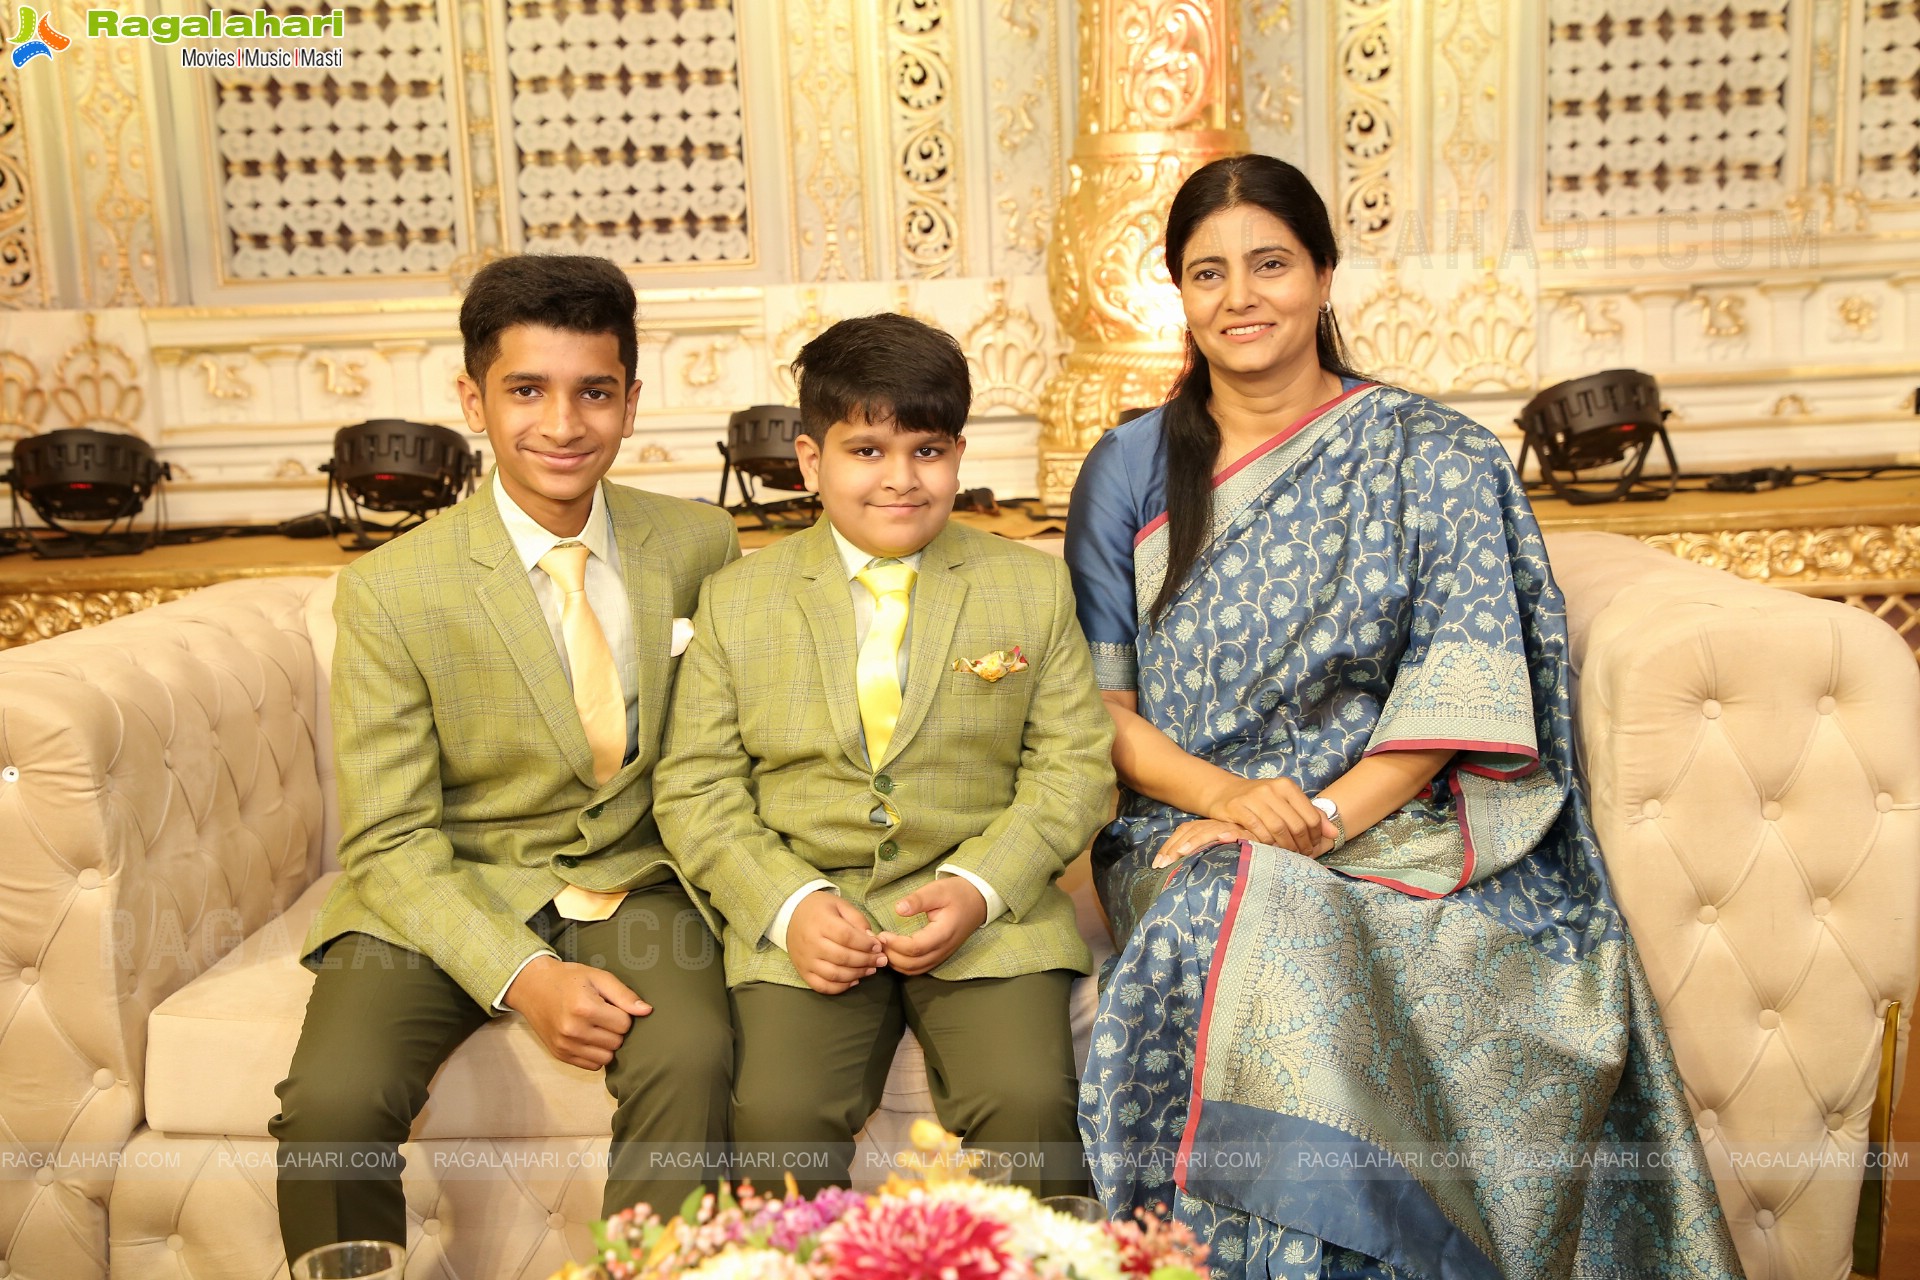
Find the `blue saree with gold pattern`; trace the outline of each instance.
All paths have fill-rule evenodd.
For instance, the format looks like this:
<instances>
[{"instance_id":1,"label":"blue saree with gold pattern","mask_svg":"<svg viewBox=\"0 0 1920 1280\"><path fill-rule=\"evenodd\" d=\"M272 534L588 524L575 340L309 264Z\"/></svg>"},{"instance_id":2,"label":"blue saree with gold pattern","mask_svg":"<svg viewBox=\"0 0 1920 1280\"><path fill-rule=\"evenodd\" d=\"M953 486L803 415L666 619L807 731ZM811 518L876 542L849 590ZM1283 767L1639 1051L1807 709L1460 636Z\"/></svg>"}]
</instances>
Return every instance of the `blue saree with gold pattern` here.
<instances>
[{"instance_id":1,"label":"blue saree with gold pattern","mask_svg":"<svg viewBox=\"0 0 1920 1280\"><path fill-rule=\"evenodd\" d=\"M1157 411L1109 432L1088 455L1074 493L1066 554L1102 687L1135 690L1139 712L1185 750L1246 778L1288 776L1313 796L1370 753L1448 747L1456 754L1423 795L1319 861L1262 845L1217 845L1168 872L1149 865L1160 845L1189 815L1131 792L1093 848L1096 883L1124 951L1104 981L1079 1107L1095 1183L1110 1212L1163 1203L1210 1244L1216 1277L1735 1277L1741 1272L1645 976L1607 886L1574 764L1563 609L1536 524L1502 445L1475 422L1415 393L1348 381L1343 393L1216 476L1210 539L1163 619L1148 617L1165 575L1164 438Z\"/></svg>"}]
</instances>

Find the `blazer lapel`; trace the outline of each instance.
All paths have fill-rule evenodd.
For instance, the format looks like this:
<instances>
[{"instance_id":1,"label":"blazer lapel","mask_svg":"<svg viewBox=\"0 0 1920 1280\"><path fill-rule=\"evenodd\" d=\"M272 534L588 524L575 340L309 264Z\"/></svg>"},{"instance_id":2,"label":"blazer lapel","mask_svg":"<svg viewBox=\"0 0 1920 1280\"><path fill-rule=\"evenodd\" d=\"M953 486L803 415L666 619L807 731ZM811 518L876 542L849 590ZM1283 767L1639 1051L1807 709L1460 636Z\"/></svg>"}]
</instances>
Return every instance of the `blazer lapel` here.
<instances>
[{"instance_id":1,"label":"blazer lapel","mask_svg":"<svg viewBox=\"0 0 1920 1280\"><path fill-rule=\"evenodd\" d=\"M500 519L489 478L475 496L470 525L470 554L474 561L492 570L481 582L476 594L576 775L588 786L594 786L592 755L547 623L533 594L527 574Z\"/></svg>"},{"instance_id":2,"label":"blazer lapel","mask_svg":"<svg viewBox=\"0 0 1920 1280\"><path fill-rule=\"evenodd\" d=\"M901 713L887 752L887 761L897 757L922 724L947 673L947 658L968 587L965 578L954 571L965 562L956 540L944 530L925 550L913 593L910 620L910 654L907 686L903 693Z\"/></svg>"},{"instance_id":3,"label":"blazer lapel","mask_svg":"<svg viewBox=\"0 0 1920 1280\"><path fill-rule=\"evenodd\" d=\"M650 538L653 529L619 486L608 485L607 506L613 517L615 547L620 558L625 589L631 605L631 629L635 652L639 749L629 769L656 756L670 685L673 603L671 567ZM657 745L654 752L647 751L648 742Z\"/></svg>"},{"instance_id":4,"label":"blazer lapel","mask_svg":"<svg viewBox=\"0 0 1920 1280\"><path fill-rule=\"evenodd\" d=\"M850 760L863 769L868 764L859 717L856 684L857 654L854 643L854 624L851 594L844 567L824 516L812 528L796 537L808 540L799 572L811 581L795 595L811 633L825 698L837 739Z\"/></svg>"}]
</instances>

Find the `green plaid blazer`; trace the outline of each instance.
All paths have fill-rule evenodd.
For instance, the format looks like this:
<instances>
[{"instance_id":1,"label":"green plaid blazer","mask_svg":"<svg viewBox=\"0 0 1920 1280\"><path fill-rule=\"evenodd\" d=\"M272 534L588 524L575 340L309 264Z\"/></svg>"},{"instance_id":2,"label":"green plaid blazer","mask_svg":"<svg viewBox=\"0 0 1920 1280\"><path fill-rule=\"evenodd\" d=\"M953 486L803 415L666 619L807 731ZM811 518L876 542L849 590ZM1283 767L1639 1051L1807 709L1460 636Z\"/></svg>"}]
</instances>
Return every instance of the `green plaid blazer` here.
<instances>
[{"instance_id":1,"label":"green plaid blazer","mask_svg":"<svg viewBox=\"0 0 1920 1280\"><path fill-rule=\"evenodd\" d=\"M908 679L896 733L877 769L867 761L855 687L857 658L851 588L825 520L715 575L702 589L694 636L684 656L655 783L655 815L674 858L722 916L728 982L805 985L785 953L765 937L781 905L807 881L824 877L880 927L912 933L926 918L895 916L893 905L950 863L983 877L1009 905L933 973L950 980L1091 967L1070 900L1055 881L1107 817L1112 795L1112 723L1098 693L1064 561L952 523L925 550L911 604ZM953 663L1019 645L1029 668L992 684Z\"/></svg>"},{"instance_id":2,"label":"green plaid blazer","mask_svg":"<svg viewBox=\"0 0 1920 1280\"><path fill-rule=\"evenodd\" d=\"M673 618L691 616L702 580L739 554L733 523L723 510L610 484L603 485L632 610L638 677L638 755L602 786L594 782L591 755L551 633L500 517L490 480L466 501L353 563L339 575L331 697L344 871L305 941L308 964L318 968L325 944L348 932L364 932L429 956L486 1008L528 955L545 944L525 923L568 882L603 891L642 887L677 873L652 821L653 776L677 658L671 656Z\"/></svg>"}]
</instances>

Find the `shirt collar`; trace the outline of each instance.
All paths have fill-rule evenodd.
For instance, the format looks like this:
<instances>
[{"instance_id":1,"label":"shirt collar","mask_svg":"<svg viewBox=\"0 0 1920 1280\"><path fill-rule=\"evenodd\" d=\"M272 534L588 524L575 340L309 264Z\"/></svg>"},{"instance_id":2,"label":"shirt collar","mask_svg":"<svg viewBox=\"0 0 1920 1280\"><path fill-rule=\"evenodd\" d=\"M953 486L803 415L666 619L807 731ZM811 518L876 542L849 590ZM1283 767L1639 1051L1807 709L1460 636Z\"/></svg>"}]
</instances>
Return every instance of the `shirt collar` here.
<instances>
[{"instance_id":1,"label":"shirt collar","mask_svg":"<svg viewBox=\"0 0 1920 1280\"><path fill-rule=\"evenodd\" d=\"M493 492L500 516L517 555L526 570L531 571L554 546L562 542L579 541L588 547L590 555L619 570L613 555L611 527L605 505L604 487L596 483L592 507L584 528L577 538L563 538L548 531L516 504L506 490L496 468L493 480Z\"/></svg>"},{"instance_id":2,"label":"shirt collar","mask_svg":"<svg viewBox=\"0 0 1920 1280\"><path fill-rule=\"evenodd\" d=\"M854 545L829 521L828 526L844 566L847 580L852 581L875 557ZM909 555L894 558L917 571L924 552L924 548Z\"/></svg>"}]
</instances>

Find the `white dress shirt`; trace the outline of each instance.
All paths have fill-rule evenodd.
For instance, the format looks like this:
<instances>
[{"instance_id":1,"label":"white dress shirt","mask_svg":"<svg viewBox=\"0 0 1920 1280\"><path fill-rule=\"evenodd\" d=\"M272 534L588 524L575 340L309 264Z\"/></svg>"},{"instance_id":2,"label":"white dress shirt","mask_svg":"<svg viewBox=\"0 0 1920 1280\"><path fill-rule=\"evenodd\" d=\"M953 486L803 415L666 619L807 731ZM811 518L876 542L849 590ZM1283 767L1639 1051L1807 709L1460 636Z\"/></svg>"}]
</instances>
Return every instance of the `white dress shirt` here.
<instances>
[{"instance_id":1,"label":"white dress shirt","mask_svg":"<svg viewBox=\"0 0 1920 1280\"><path fill-rule=\"evenodd\" d=\"M863 644L871 627L876 608L874 594L856 577L875 557L855 546L829 523L829 528L844 565L853 605L856 653ZM767 931L768 940L784 951L792 915L802 899L816 890L835 891L831 881L818 879L804 885L786 900ZM1007 909L1004 899L985 879L970 871L958 867L941 866L936 875L960 875L980 891L986 903L986 922L995 919ZM907 634L902 641L898 662L899 681L902 689L906 688L909 668L912 616L910 609ZM918 572L924 549L911 555L896 558Z\"/></svg>"},{"instance_id":2,"label":"white dress shirt","mask_svg":"<svg viewBox=\"0 0 1920 1280\"><path fill-rule=\"evenodd\" d=\"M544 528L513 501L496 471L492 483L497 509L519 560L528 575L533 594L546 621L564 673L571 684L571 673L561 623L563 595L546 571L538 566L539 560L561 542L579 541L590 550L585 573L585 594L600 625L618 670L627 721L627 760L637 751L638 715L638 675L631 613L632 607L616 551L611 518L606 509L603 489L596 485L592 507L582 532L575 539L558 536ZM540 956L557 954L543 947L523 960L494 1001L494 1008L505 1010L504 996L527 964Z\"/></svg>"}]
</instances>

